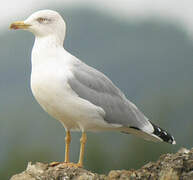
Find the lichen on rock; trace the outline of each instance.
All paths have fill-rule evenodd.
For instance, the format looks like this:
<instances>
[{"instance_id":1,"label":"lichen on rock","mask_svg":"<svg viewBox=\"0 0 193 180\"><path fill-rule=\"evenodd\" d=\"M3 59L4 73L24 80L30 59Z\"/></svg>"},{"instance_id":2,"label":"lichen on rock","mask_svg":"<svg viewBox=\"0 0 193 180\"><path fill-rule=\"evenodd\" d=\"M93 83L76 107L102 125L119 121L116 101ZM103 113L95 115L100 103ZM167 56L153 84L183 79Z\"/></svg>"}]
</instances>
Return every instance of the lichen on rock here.
<instances>
[{"instance_id":1,"label":"lichen on rock","mask_svg":"<svg viewBox=\"0 0 193 180\"><path fill-rule=\"evenodd\" d=\"M183 180L193 180L193 148L189 150L182 148L175 154L166 154L161 156L157 162L150 162L137 170L114 170L110 171L108 175L102 175L88 171L82 168L69 167L65 167L60 164L53 167L48 164L38 163L40 162L34 164L28 163L27 169L23 172L19 174L14 175L10 180L142 180Z\"/></svg>"}]
</instances>

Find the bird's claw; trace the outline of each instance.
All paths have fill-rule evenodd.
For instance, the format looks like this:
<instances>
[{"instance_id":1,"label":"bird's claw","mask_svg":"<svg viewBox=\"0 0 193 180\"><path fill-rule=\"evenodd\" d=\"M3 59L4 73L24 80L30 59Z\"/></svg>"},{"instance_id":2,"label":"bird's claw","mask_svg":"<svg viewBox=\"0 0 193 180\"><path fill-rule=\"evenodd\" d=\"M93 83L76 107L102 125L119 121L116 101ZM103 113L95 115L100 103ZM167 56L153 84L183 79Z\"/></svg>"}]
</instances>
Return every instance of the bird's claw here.
<instances>
[{"instance_id":1,"label":"bird's claw","mask_svg":"<svg viewBox=\"0 0 193 180\"><path fill-rule=\"evenodd\" d=\"M82 168L82 165L79 163L65 162L53 162L48 165L51 167L59 166L61 167L68 168L66 167L70 168L74 168L72 167L77 168Z\"/></svg>"}]
</instances>

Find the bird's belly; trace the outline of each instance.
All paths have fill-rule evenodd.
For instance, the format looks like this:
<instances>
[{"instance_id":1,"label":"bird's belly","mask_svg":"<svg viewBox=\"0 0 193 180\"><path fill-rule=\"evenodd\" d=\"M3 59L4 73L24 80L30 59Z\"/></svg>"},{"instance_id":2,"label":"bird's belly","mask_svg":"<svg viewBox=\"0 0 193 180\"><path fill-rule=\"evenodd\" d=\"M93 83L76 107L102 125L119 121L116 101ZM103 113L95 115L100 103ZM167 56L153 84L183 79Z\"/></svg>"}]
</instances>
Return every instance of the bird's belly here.
<instances>
[{"instance_id":1,"label":"bird's belly","mask_svg":"<svg viewBox=\"0 0 193 180\"><path fill-rule=\"evenodd\" d=\"M55 79L46 78L46 79L43 78L34 80L32 75L31 82L31 88L34 96L43 109L56 119L60 121L66 129L72 129L76 130L80 129L84 131L85 130L99 130L109 126L103 119L104 112L98 107L89 102L78 97L72 90L68 84L64 82L62 83Z\"/></svg>"},{"instance_id":2,"label":"bird's belly","mask_svg":"<svg viewBox=\"0 0 193 180\"><path fill-rule=\"evenodd\" d=\"M31 82L31 86L32 92L35 98L45 111L63 124L65 128L74 129L78 128L76 123L74 122L72 118L69 117L69 113L68 112L70 107L69 106L68 98L67 97L69 96L68 92L63 88L68 88L64 86L62 89L63 89L62 93L60 89L56 83L52 82L52 84L46 83L46 81L33 82L33 79Z\"/></svg>"}]
</instances>

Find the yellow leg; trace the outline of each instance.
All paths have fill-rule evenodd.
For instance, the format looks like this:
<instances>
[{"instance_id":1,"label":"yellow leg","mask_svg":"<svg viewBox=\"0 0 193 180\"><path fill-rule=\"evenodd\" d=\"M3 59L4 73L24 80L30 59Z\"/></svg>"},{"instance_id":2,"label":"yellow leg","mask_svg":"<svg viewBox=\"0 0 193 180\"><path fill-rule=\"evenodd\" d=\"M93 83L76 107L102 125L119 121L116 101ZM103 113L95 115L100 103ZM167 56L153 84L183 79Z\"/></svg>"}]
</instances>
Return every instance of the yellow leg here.
<instances>
[{"instance_id":1,"label":"yellow leg","mask_svg":"<svg viewBox=\"0 0 193 180\"><path fill-rule=\"evenodd\" d=\"M80 151L79 160L77 164L73 163L70 163L69 160L69 154L70 146L71 138L70 131L66 131L65 144L65 161L63 163L59 162L54 162L50 163L50 166L54 166L61 165L64 167L73 167L78 168L83 166L84 153L86 140L87 140L87 137L85 132L83 132L80 140Z\"/></svg>"},{"instance_id":2,"label":"yellow leg","mask_svg":"<svg viewBox=\"0 0 193 180\"><path fill-rule=\"evenodd\" d=\"M69 163L69 151L70 153L69 149L70 151L70 146L71 138L70 131L68 130L66 131L65 144L65 161L63 162L68 163Z\"/></svg>"},{"instance_id":3,"label":"yellow leg","mask_svg":"<svg viewBox=\"0 0 193 180\"><path fill-rule=\"evenodd\" d=\"M80 149L79 160L77 165L80 167L84 166L83 165L84 154L85 146L87 138L85 131L84 133L83 131L80 141Z\"/></svg>"},{"instance_id":4,"label":"yellow leg","mask_svg":"<svg viewBox=\"0 0 193 180\"><path fill-rule=\"evenodd\" d=\"M66 131L65 142L65 158L64 162L53 162L49 164L49 165L53 167L54 166L58 166L56 165L63 164L65 166L73 166L71 164L73 163L69 163L69 154L70 146L71 138L70 131L68 130Z\"/></svg>"}]
</instances>

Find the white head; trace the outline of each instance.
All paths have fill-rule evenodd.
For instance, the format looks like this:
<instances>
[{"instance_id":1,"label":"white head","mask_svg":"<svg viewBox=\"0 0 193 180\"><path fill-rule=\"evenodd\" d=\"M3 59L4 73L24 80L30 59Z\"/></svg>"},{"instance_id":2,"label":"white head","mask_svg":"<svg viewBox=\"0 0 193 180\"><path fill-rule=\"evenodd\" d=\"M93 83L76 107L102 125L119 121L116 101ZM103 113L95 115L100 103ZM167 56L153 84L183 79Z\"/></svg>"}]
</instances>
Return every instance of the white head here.
<instances>
[{"instance_id":1,"label":"white head","mask_svg":"<svg viewBox=\"0 0 193 180\"><path fill-rule=\"evenodd\" d=\"M10 27L12 29L22 29L27 30L33 33L36 37L36 38L40 38L49 37L56 38L56 40L63 44L64 39L65 37L66 29L66 25L63 19L60 15L60 14L55 11L49 10L41 10L34 13L25 20L23 21L18 21L11 24Z\"/></svg>"}]
</instances>

